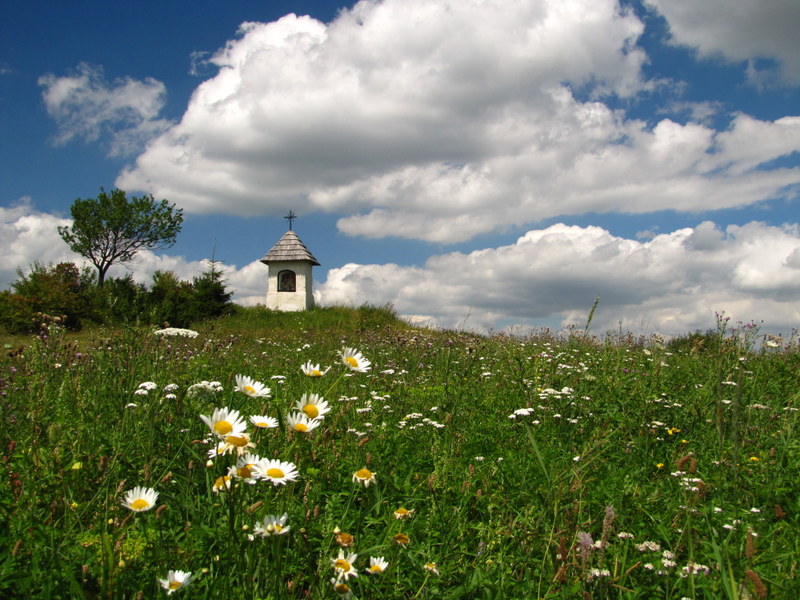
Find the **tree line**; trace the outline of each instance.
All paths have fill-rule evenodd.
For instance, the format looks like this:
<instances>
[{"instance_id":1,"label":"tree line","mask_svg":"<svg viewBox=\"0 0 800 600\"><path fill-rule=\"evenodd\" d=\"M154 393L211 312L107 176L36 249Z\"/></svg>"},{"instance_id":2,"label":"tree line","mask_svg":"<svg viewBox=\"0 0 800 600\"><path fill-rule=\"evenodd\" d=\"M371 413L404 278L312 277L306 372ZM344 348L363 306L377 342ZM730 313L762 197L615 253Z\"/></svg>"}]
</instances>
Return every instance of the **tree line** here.
<instances>
[{"instance_id":1,"label":"tree line","mask_svg":"<svg viewBox=\"0 0 800 600\"><path fill-rule=\"evenodd\" d=\"M165 200L157 201L150 195L128 199L124 191L116 189L108 193L102 188L96 198L76 199L71 206L72 225L58 228L60 236L72 250L89 260L97 272L88 267L81 269L71 261L48 266L35 262L27 275L18 267L18 278L7 290L0 292L0 322L10 334L37 331L40 322L57 318L68 329L78 330L87 322L107 324L148 323L160 326L187 327L192 323L232 312L234 308L222 274L215 261L209 261L209 268L190 282L181 280L171 271L155 271L150 287L135 282L130 274L119 278L106 278L111 265L130 262L139 250L163 248L173 245L182 226L183 212Z\"/></svg>"}]
</instances>

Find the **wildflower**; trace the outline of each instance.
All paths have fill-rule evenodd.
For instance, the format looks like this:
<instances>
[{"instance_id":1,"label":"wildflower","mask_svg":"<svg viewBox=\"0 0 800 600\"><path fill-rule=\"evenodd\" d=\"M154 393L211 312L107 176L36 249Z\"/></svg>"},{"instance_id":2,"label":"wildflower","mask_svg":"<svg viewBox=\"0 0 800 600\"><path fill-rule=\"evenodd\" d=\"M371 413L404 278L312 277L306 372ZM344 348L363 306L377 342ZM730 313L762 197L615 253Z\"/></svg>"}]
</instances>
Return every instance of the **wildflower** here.
<instances>
[{"instance_id":1,"label":"wildflower","mask_svg":"<svg viewBox=\"0 0 800 600\"><path fill-rule=\"evenodd\" d=\"M268 397L271 393L271 389L249 377L240 375L237 374L235 378L237 390L245 394L250 397Z\"/></svg>"},{"instance_id":2,"label":"wildflower","mask_svg":"<svg viewBox=\"0 0 800 600\"><path fill-rule=\"evenodd\" d=\"M398 533L393 536L393 539L398 545L405 546L410 543L410 539L407 535L402 533Z\"/></svg>"},{"instance_id":3,"label":"wildflower","mask_svg":"<svg viewBox=\"0 0 800 600\"><path fill-rule=\"evenodd\" d=\"M322 377L330 370L330 366L323 370L321 370L319 364L313 365L309 361L304 364L300 366L305 375L312 377Z\"/></svg>"},{"instance_id":4,"label":"wildflower","mask_svg":"<svg viewBox=\"0 0 800 600\"><path fill-rule=\"evenodd\" d=\"M267 416L251 416L250 421L255 427L260 428L278 428L278 422L275 418Z\"/></svg>"},{"instance_id":5,"label":"wildflower","mask_svg":"<svg viewBox=\"0 0 800 600\"><path fill-rule=\"evenodd\" d=\"M345 582L341 581L337 578L332 578L331 582L335 591L341 600L348 600L353 597L352 592L350 588Z\"/></svg>"},{"instance_id":6,"label":"wildflower","mask_svg":"<svg viewBox=\"0 0 800 600\"><path fill-rule=\"evenodd\" d=\"M256 446L250 441L250 434L244 432L228 435L224 439L224 446L221 453L226 454L233 451L236 451L237 455L241 456L247 452L248 448L252 448Z\"/></svg>"},{"instance_id":7,"label":"wildflower","mask_svg":"<svg viewBox=\"0 0 800 600\"><path fill-rule=\"evenodd\" d=\"M256 466L259 477L271 480L274 485L284 485L290 481L294 481L299 475L294 463L275 460L266 460Z\"/></svg>"},{"instance_id":8,"label":"wildflower","mask_svg":"<svg viewBox=\"0 0 800 600\"><path fill-rule=\"evenodd\" d=\"M368 487L371 483L375 482L376 473L372 472L366 468L362 468L355 472L352 478L354 482L359 482L363 483L364 487Z\"/></svg>"},{"instance_id":9,"label":"wildflower","mask_svg":"<svg viewBox=\"0 0 800 600\"><path fill-rule=\"evenodd\" d=\"M238 459L235 466L230 467L229 471L229 475L234 478L240 478L251 484L255 484L258 479L257 475L259 471L255 468L261 459L259 456L249 453L248 453Z\"/></svg>"},{"instance_id":10,"label":"wildflower","mask_svg":"<svg viewBox=\"0 0 800 600\"><path fill-rule=\"evenodd\" d=\"M656 552L661 549L659 544L651 541L646 541L636 546L637 550L641 552L650 551Z\"/></svg>"},{"instance_id":11,"label":"wildflower","mask_svg":"<svg viewBox=\"0 0 800 600\"><path fill-rule=\"evenodd\" d=\"M231 484L231 477L226 475L227 476L221 476L216 479L212 486L212 491L216 493L225 490L229 489Z\"/></svg>"},{"instance_id":12,"label":"wildflower","mask_svg":"<svg viewBox=\"0 0 800 600\"><path fill-rule=\"evenodd\" d=\"M122 503L125 507L135 512L143 512L151 509L155 504L159 494L151 488L147 488L138 486L127 492Z\"/></svg>"},{"instance_id":13,"label":"wildflower","mask_svg":"<svg viewBox=\"0 0 800 600\"><path fill-rule=\"evenodd\" d=\"M152 333L155 335L167 337L182 337L195 338L199 335L197 331L182 328L178 328L168 327L168 328L157 330Z\"/></svg>"},{"instance_id":14,"label":"wildflower","mask_svg":"<svg viewBox=\"0 0 800 600\"><path fill-rule=\"evenodd\" d=\"M288 414L286 421L287 427L291 430L303 433L309 433L319 426L321 420L315 419L310 419L306 414L299 412Z\"/></svg>"},{"instance_id":15,"label":"wildflower","mask_svg":"<svg viewBox=\"0 0 800 600\"><path fill-rule=\"evenodd\" d=\"M341 532L338 527L334 530L335 540L342 548L346 548L352 546L354 543L354 537L350 534L345 532Z\"/></svg>"},{"instance_id":16,"label":"wildflower","mask_svg":"<svg viewBox=\"0 0 800 600\"><path fill-rule=\"evenodd\" d=\"M351 371L365 373L371 368L371 362L363 357L362 353L353 348L346 348L341 351L341 358L344 365L348 367Z\"/></svg>"},{"instance_id":17,"label":"wildflower","mask_svg":"<svg viewBox=\"0 0 800 600\"><path fill-rule=\"evenodd\" d=\"M370 574L377 574L382 573L388 568L389 564L383 557L370 557L369 561L371 565L365 570Z\"/></svg>"},{"instance_id":18,"label":"wildflower","mask_svg":"<svg viewBox=\"0 0 800 600\"><path fill-rule=\"evenodd\" d=\"M191 580L191 572L186 572L179 570L169 570L168 572L167 579L159 579L160 584L163 589L167 590L167 595L170 595L176 591L185 587L188 586Z\"/></svg>"},{"instance_id":19,"label":"wildflower","mask_svg":"<svg viewBox=\"0 0 800 600\"><path fill-rule=\"evenodd\" d=\"M316 394L303 394L300 400L296 403L295 408L305 414L308 418L312 419L323 418L330 410L329 404L320 396Z\"/></svg>"},{"instance_id":20,"label":"wildflower","mask_svg":"<svg viewBox=\"0 0 800 600\"><path fill-rule=\"evenodd\" d=\"M246 429L246 424L241 419L238 411L234 410L230 410L226 407L219 409L215 409L210 418L204 415L200 415L201 420L203 420L213 433L220 437L224 437L230 434L236 434L241 433Z\"/></svg>"},{"instance_id":21,"label":"wildflower","mask_svg":"<svg viewBox=\"0 0 800 600\"><path fill-rule=\"evenodd\" d=\"M410 517L414 511L414 509L409 510L404 507L400 507L393 512L395 519L405 519Z\"/></svg>"},{"instance_id":22,"label":"wildflower","mask_svg":"<svg viewBox=\"0 0 800 600\"><path fill-rule=\"evenodd\" d=\"M352 553L345 555L344 550L340 549L336 559L331 559L331 563L337 574L337 579L347 579L350 577L356 577L359 575L353 565L357 558L357 554Z\"/></svg>"},{"instance_id":23,"label":"wildflower","mask_svg":"<svg viewBox=\"0 0 800 600\"><path fill-rule=\"evenodd\" d=\"M286 526L286 522L288 518L288 514L285 513L279 517L272 515L265 516L262 522L256 524L253 529L254 534L263 537L269 537L275 535L283 535L289 532L291 526Z\"/></svg>"},{"instance_id":24,"label":"wildflower","mask_svg":"<svg viewBox=\"0 0 800 600\"><path fill-rule=\"evenodd\" d=\"M761 459L757 456L751 456L750 458L749 456L749 461L752 462L759 462L760 460Z\"/></svg>"},{"instance_id":25,"label":"wildflower","mask_svg":"<svg viewBox=\"0 0 800 600\"><path fill-rule=\"evenodd\" d=\"M435 562L428 562L423 565L423 568L427 571L435 575L439 575L440 573L437 566Z\"/></svg>"}]
</instances>

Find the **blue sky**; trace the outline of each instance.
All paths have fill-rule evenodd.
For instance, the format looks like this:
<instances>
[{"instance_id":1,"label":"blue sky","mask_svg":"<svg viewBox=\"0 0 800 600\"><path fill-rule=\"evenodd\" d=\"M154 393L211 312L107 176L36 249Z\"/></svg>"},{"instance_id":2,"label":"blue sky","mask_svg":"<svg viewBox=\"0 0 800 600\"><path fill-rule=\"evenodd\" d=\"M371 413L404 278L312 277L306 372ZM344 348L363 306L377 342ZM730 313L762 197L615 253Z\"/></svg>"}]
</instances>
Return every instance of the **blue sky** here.
<instances>
[{"instance_id":1,"label":"blue sky","mask_svg":"<svg viewBox=\"0 0 800 600\"><path fill-rule=\"evenodd\" d=\"M227 278L241 304L263 303L267 269L257 261L286 230L286 210L300 214L294 228L322 264L314 273L319 303L386 303L424 323L493 329L583 324L595 297L601 297L594 328L673 334L714 326L714 313L764 323L766 330L787 333L800 324L800 237L797 206L800 174L800 43L792 28L800 19L800 5L790 0L660 0L642 1L585 0L500 2L387 0L383 2L141 2L125 6L86 1L5 3L0 10L0 206L2 217L0 283L4 288L34 261L75 260L56 233L75 198L95 196L100 186L163 197L182 207L187 218L176 245L114 270L147 282L155 269L169 269L189 279L212 254L227 266Z\"/></svg>"}]
</instances>

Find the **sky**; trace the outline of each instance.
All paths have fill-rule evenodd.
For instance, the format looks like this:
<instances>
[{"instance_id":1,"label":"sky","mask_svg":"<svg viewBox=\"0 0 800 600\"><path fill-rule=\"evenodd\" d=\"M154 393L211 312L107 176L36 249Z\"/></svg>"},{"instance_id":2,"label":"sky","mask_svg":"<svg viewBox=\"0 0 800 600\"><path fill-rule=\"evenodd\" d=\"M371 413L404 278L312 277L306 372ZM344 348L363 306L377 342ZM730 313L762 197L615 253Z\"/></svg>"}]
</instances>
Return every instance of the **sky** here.
<instances>
[{"instance_id":1,"label":"sky","mask_svg":"<svg viewBox=\"0 0 800 600\"><path fill-rule=\"evenodd\" d=\"M786 336L800 326L800 65L800 4L795 0L544 0L180 1L127 3L31 1L0 5L0 289L6 289L34 263L81 262L58 236L57 226L69 224L71 202L117 187L132 195L150 194L182 208L185 222L174 247L141 252L132 264L115 266L109 274L149 283L155 270L170 270L187 280L203 272L207 259L220 260L235 301L247 306L265 302L267 267L258 261L288 229L285 214L295 211L294 230L322 265L314 268L314 293L318 305L387 305L420 324L492 331L584 327L596 298L591 330L674 336L716 327L716 314Z\"/></svg>"}]
</instances>

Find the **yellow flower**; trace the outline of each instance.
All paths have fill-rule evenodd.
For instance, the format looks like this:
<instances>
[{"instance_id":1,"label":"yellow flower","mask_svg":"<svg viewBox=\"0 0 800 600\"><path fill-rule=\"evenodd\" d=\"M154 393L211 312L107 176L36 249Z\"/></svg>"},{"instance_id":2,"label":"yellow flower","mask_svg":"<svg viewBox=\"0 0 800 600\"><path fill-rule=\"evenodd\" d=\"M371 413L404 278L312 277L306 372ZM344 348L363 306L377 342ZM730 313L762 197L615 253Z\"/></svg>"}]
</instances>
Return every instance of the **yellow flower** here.
<instances>
[{"instance_id":1,"label":"yellow flower","mask_svg":"<svg viewBox=\"0 0 800 600\"><path fill-rule=\"evenodd\" d=\"M319 364L314 365L309 361L300 366L302 370L308 377L322 377L329 371L330 366L323 370L321 370Z\"/></svg>"},{"instance_id":2,"label":"yellow flower","mask_svg":"<svg viewBox=\"0 0 800 600\"><path fill-rule=\"evenodd\" d=\"M422 567L426 570L436 575L439 575L439 571L437 566L435 562L428 562Z\"/></svg>"},{"instance_id":3,"label":"yellow flower","mask_svg":"<svg viewBox=\"0 0 800 600\"><path fill-rule=\"evenodd\" d=\"M350 588L345 582L341 581L337 578L331 578L331 583L340 600L348 600L353 597L352 592Z\"/></svg>"},{"instance_id":4,"label":"yellow flower","mask_svg":"<svg viewBox=\"0 0 800 600\"><path fill-rule=\"evenodd\" d=\"M749 456L749 461L754 462L759 462L760 460L760 458L756 456L751 456L750 458Z\"/></svg>"},{"instance_id":5,"label":"yellow flower","mask_svg":"<svg viewBox=\"0 0 800 600\"><path fill-rule=\"evenodd\" d=\"M410 539L407 535L402 533L399 533L395 535L394 534L393 538L395 542L396 543L402 546L405 546L410 543Z\"/></svg>"},{"instance_id":6,"label":"yellow flower","mask_svg":"<svg viewBox=\"0 0 800 600\"><path fill-rule=\"evenodd\" d=\"M255 427L262 428L278 428L278 422L275 418L267 416L251 416L250 421Z\"/></svg>"},{"instance_id":7,"label":"yellow flower","mask_svg":"<svg viewBox=\"0 0 800 600\"><path fill-rule=\"evenodd\" d=\"M301 398L295 405L295 409L302 412L310 419L322 419L330 410L329 404L320 396L316 394L304 394Z\"/></svg>"},{"instance_id":8,"label":"yellow flower","mask_svg":"<svg viewBox=\"0 0 800 600\"><path fill-rule=\"evenodd\" d=\"M168 573L167 579L158 579L163 589L167 590L167 595L170 595L176 591L189 585L191 578L191 572L186 572L178 570L170 570Z\"/></svg>"},{"instance_id":9,"label":"yellow flower","mask_svg":"<svg viewBox=\"0 0 800 600\"><path fill-rule=\"evenodd\" d=\"M229 489L231 484L231 477L226 475L227 476L221 476L216 479L212 486L212 491L217 493L225 490Z\"/></svg>"},{"instance_id":10,"label":"yellow flower","mask_svg":"<svg viewBox=\"0 0 800 600\"><path fill-rule=\"evenodd\" d=\"M157 500L159 494L151 488L147 488L139 486L127 492L122 502L123 506L135 512L143 512L153 508Z\"/></svg>"},{"instance_id":11,"label":"yellow flower","mask_svg":"<svg viewBox=\"0 0 800 600\"><path fill-rule=\"evenodd\" d=\"M393 512L395 519L405 519L411 517L415 509L409 510L404 507L400 507Z\"/></svg>"},{"instance_id":12,"label":"yellow flower","mask_svg":"<svg viewBox=\"0 0 800 600\"><path fill-rule=\"evenodd\" d=\"M357 559L357 554L351 553L346 555L341 548L336 559L331 559L331 564L336 572L338 579L347 579L350 577L357 577L358 574L353 564Z\"/></svg>"},{"instance_id":13,"label":"yellow flower","mask_svg":"<svg viewBox=\"0 0 800 600\"><path fill-rule=\"evenodd\" d=\"M250 397L269 397L271 393L271 389L267 387L263 384L249 377L236 374L235 378L237 390Z\"/></svg>"},{"instance_id":14,"label":"yellow flower","mask_svg":"<svg viewBox=\"0 0 800 600\"><path fill-rule=\"evenodd\" d=\"M376 473L372 472L366 468L362 468L355 472L352 478L354 482L358 482L363 483L364 487L368 487L371 483L375 482Z\"/></svg>"},{"instance_id":15,"label":"yellow flower","mask_svg":"<svg viewBox=\"0 0 800 600\"><path fill-rule=\"evenodd\" d=\"M291 430L303 433L309 433L317 427L319 426L321 420L310 418L305 414L300 412L288 414L286 421L287 427Z\"/></svg>"},{"instance_id":16,"label":"yellow flower","mask_svg":"<svg viewBox=\"0 0 800 600\"><path fill-rule=\"evenodd\" d=\"M388 561L385 560L384 557L370 557L370 566L365 570L370 574L377 574L385 572L389 565Z\"/></svg>"},{"instance_id":17,"label":"yellow flower","mask_svg":"<svg viewBox=\"0 0 800 600\"><path fill-rule=\"evenodd\" d=\"M352 546L354 542L354 538L351 534L344 532L339 531L335 531L334 534L336 542L343 548L346 548Z\"/></svg>"},{"instance_id":18,"label":"yellow flower","mask_svg":"<svg viewBox=\"0 0 800 600\"><path fill-rule=\"evenodd\" d=\"M371 362L364 358L362 354L355 349L345 347L341 353L341 358L344 365L348 367L352 371L366 373L371 367Z\"/></svg>"},{"instance_id":19,"label":"yellow flower","mask_svg":"<svg viewBox=\"0 0 800 600\"><path fill-rule=\"evenodd\" d=\"M654 466L656 466L656 468L660 469L664 467L664 463L658 463Z\"/></svg>"},{"instance_id":20,"label":"yellow flower","mask_svg":"<svg viewBox=\"0 0 800 600\"><path fill-rule=\"evenodd\" d=\"M200 415L201 420L205 422L213 434L223 438L228 435L242 433L246 428L246 424L241 418L239 412L235 410L230 410L226 407L219 409L215 409L211 416Z\"/></svg>"},{"instance_id":21,"label":"yellow flower","mask_svg":"<svg viewBox=\"0 0 800 600\"><path fill-rule=\"evenodd\" d=\"M285 485L287 482L294 481L299 475L295 465L293 463L276 460L262 460L255 468L260 478L272 481L273 485Z\"/></svg>"}]
</instances>

